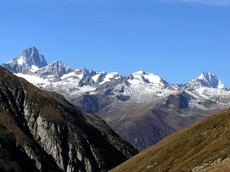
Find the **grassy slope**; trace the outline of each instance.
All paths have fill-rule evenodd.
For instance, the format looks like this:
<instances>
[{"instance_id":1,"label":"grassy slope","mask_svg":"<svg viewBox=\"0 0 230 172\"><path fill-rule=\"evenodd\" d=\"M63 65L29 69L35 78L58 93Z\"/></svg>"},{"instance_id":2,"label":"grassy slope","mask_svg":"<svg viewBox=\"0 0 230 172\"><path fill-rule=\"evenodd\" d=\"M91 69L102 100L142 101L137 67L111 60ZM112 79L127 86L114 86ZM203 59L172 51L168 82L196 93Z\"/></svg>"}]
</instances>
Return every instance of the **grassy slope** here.
<instances>
[{"instance_id":1,"label":"grassy slope","mask_svg":"<svg viewBox=\"0 0 230 172\"><path fill-rule=\"evenodd\" d=\"M129 160L112 170L112 172L127 171L125 172L152 171L156 172L169 171L191 171L195 167L201 167L204 163L211 164L216 160L220 159L224 159L230 155L230 109L226 109L228 110L223 111L208 118L204 119L188 128L182 130L164 139L157 144L145 150ZM212 167L219 166L218 170L223 163L223 168L227 168L230 172L229 164L230 160L217 164ZM209 164L206 168L211 168Z\"/></svg>"}]
</instances>

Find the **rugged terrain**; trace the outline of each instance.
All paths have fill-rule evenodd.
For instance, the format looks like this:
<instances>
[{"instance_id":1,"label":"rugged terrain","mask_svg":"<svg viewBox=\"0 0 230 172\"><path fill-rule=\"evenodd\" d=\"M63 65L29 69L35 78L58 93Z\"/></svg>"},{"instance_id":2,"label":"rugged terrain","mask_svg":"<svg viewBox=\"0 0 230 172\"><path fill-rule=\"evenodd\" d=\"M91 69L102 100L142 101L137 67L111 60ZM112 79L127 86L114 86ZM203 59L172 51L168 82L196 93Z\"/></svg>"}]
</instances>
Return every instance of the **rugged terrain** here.
<instances>
[{"instance_id":1,"label":"rugged terrain","mask_svg":"<svg viewBox=\"0 0 230 172\"><path fill-rule=\"evenodd\" d=\"M106 171L116 166L136 154L137 150L128 143L123 140L100 118L94 115L83 113L77 109L58 94L53 92L43 91L29 83L24 78L19 78L0 66L0 156L0 171L64 171L68 172L75 171L88 172L93 171Z\"/></svg>"},{"instance_id":2,"label":"rugged terrain","mask_svg":"<svg viewBox=\"0 0 230 172\"><path fill-rule=\"evenodd\" d=\"M137 155L110 171L115 172L145 172L149 171L160 172L164 171L173 172L183 171L186 172L198 172L196 171L205 172L219 172L230 171L230 109L227 109L210 117L206 118L193 125L188 128L184 129L169 136L164 139L155 145L143 151Z\"/></svg>"},{"instance_id":3,"label":"rugged terrain","mask_svg":"<svg viewBox=\"0 0 230 172\"><path fill-rule=\"evenodd\" d=\"M34 46L22 52L12 60L2 65L6 68L11 71L16 75L24 78L39 88L46 90L54 91L64 95L66 99L82 111L95 114L103 118L121 137L129 142L138 149L142 150L156 143L165 137L179 130L192 124L198 120L226 108L230 106L230 90L224 87L224 85L216 75L208 72L201 72L198 77L185 84L170 84L159 76L143 71L138 71L127 76L123 76L118 73L114 72L109 73L105 72L98 72L82 68L76 70L66 66L63 62L57 61L51 64L47 64L43 55L39 54L38 50Z\"/></svg>"}]
</instances>

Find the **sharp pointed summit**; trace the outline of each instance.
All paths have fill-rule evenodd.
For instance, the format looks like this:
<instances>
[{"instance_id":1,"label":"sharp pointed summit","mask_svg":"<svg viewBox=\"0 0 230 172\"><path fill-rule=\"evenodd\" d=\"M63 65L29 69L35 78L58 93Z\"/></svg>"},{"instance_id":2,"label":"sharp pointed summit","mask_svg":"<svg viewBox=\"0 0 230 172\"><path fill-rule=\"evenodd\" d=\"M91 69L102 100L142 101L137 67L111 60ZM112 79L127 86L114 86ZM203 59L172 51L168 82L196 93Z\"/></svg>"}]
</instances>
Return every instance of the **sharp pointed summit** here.
<instances>
[{"instance_id":1,"label":"sharp pointed summit","mask_svg":"<svg viewBox=\"0 0 230 172\"><path fill-rule=\"evenodd\" d=\"M22 52L17 58L19 64L30 67L33 65L34 65L40 68L46 66L47 64L47 63L43 55L39 54L39 51L34 47L27 49Z\"/></svg>"},{"instance_id":2,"label":"sharp pointed summit","mask_svg":"<svg viewBox=\"0 0 230 172\"><path fill-rule=\"evenodd\" d=\"M188 83L189 86L194 87L199 86L213 88L225 88L224 85L217 76L217 75L212 73L206 72L203 71L197 78Z\"/></svg>"},{"instance_id":3,"label":"sharp pointed summit","mask_svg":"<svg viewBox=\"0 0 230 172\"><path fill-rule=\"evenodd\" d=\"M23 51L17 56L12 60L2 65L5 67L9 70L14 73L25 73L29 71L29 70L33 72L37 70L39 68L43 67L47 65L47 63L43 55L39 54L39 52L34 46Z\"/></svg>"}]
</instances>

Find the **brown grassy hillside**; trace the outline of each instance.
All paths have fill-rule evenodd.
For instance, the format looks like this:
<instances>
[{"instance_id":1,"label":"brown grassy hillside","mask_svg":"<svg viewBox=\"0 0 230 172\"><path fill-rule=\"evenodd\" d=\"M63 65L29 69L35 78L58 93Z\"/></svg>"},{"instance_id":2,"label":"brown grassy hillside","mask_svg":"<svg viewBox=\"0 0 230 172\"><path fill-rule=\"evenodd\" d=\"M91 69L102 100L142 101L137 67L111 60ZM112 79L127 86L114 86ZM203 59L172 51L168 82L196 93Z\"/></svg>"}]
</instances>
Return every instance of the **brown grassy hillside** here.
<instances>
[{"instance_id":1,"label":"brown grassy hillside","mask_svg":"<svg viewBox=\"0 0 230 172\"><path fill-rule=\"evenodd\" d=\"M171 171L169 172L188 171L200 171L205 172L210 171L214 172L221 171L230 171L230 109L227 109L208 118L204 119L188 128L182 130L164 139L157 144L145 150L119 166L112 170L112 172L140 172L151 171L158 172Z\"/></svg>"}]
</instances>

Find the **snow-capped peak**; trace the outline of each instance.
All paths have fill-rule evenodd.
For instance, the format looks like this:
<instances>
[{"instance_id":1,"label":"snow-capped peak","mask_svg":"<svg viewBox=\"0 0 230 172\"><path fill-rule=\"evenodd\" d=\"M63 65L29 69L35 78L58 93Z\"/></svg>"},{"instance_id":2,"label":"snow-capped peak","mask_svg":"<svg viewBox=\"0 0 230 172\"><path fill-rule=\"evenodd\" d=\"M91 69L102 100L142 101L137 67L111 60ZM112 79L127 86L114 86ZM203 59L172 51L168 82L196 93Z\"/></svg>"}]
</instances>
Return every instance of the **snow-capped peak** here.
<instances>
[{"instance_id":1,"label":"snow-capped peak","mask_svg":"<svg viewBox=\"0 0 230 172\"><path fill-rule=\"evenodd\" d=\"M169 84L159 76L155 75L154 74L145 72L141 70L142 71L138 71L130 75L132 76L128 77L130 78L130 82L134 83L138 83L143 82L150 84L154 86L158 86L163 87L169 86Z\"/></svg>"},{"instance_id":2,"label":"snow-capped peak","mask_svg":"<svg viewBox=\"0 0 230 172\"><path fill-rule=\"evenodd\" d=\"M138 76L142 75L145 75L147 73L145 71L141 70L139 71L137 71L132 74L133 75L140 75Z\"/></svg>"},{"instance_id":3,"label":"snow-capped peak","mask_svg":"<svg viewBox=\"0 0 230 172\"><path fill-rule=\"evenodd\" d=\"M104 82L109 82L113 80L115 80L121 78L121 75L116 72L112 72L108 73L104 71L99 73L98 73L91 78L95 81L94 82L101 84L99 85L106 83Z\"/></svg>"},{"instance_id":4,"label":"snow-capped peak","mask_svg":"<svg viewBox=\"0 0 230 172\"><path fill-rule=\"evenodd\" d=\"M195 79L188 83L188 85L193 86L191 87L198 86L213 88L224 88L224 85L216 75L216 74L211 73L207 72L201 72L201 74Z\"/></svg>"}]
</instances>

